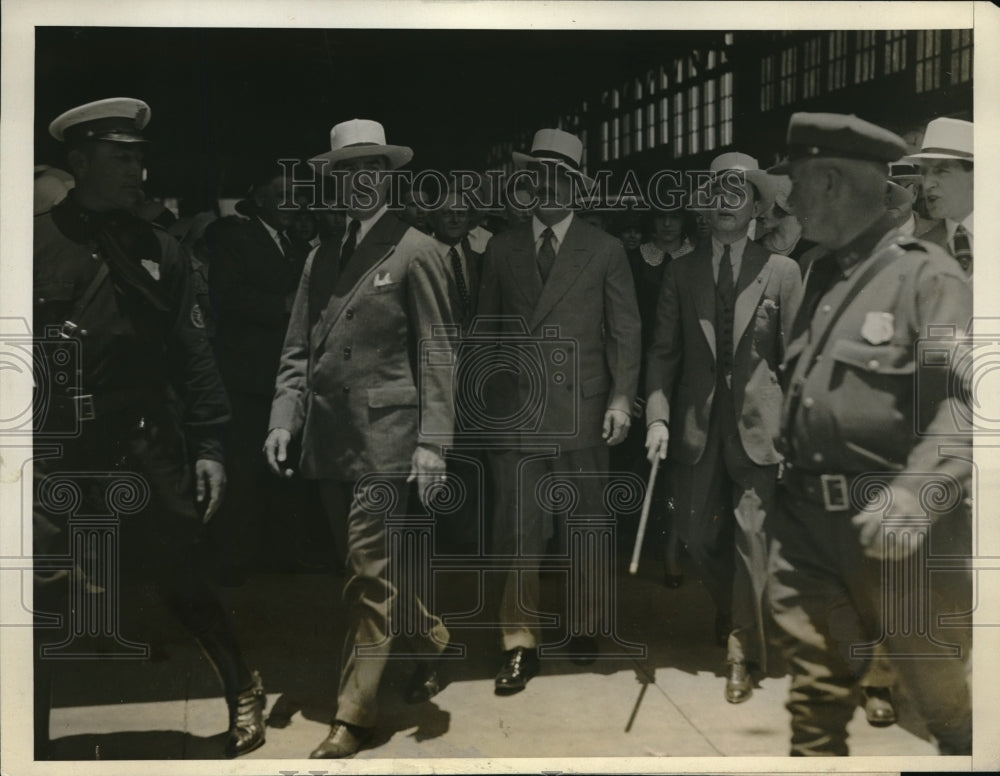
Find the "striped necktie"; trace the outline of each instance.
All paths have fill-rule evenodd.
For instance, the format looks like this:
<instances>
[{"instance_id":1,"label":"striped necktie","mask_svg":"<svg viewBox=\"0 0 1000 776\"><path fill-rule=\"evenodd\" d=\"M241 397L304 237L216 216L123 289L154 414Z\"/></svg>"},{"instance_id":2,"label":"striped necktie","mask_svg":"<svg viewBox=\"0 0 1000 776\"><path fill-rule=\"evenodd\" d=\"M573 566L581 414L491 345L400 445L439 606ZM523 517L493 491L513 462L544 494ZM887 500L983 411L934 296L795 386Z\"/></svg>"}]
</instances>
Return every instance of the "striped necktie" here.
<instances>
[{"instance_id":1,"label":"striped necktie","mask_svg":"<svg viewBox=\"0 0 1000 776\"><path fill-rule=\"evenodd\" d=\"M539 248L538 255L538 265L543 284L546 282L556 259L556 253L553 245L554 233L550 227L546 227L542 233L542 242Z\"/></svg>"},{"instance_id":2,"label":"striped necktie","mask_svg":"<svg viewBox=\"0 0 1000 776\"><path fill-rule=\"evenodd\" d=\"M971 275L973 263L973 255L968 233L964 226L959 223L952 240L952 254L967 275Z\"/></svg>"}]
</instances>

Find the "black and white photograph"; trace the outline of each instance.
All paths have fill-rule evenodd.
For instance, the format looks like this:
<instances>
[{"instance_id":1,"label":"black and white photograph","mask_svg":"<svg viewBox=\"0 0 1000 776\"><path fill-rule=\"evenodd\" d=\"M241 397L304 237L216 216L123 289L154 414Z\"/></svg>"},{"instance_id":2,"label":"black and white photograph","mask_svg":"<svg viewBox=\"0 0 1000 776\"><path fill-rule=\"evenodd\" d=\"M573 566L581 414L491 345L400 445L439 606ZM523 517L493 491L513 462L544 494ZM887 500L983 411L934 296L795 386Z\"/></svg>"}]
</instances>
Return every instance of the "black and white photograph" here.
<instances>
[{"instance_id":1,"label":"black and white photograph","mask_svg":"<svg viewBox=\"0 0 1000 776\"><path fill-rule=\"evenodd\" d=\"M0 250L0 718L4 774L558 773L995 771L999 766L1000 528L996 523L1000 428L995 221L983 216L977 252L974 204L997 213L1000 9L988 2L837 3L509 2L55 2L3 4Z\"/></svg>"}]
</instances>

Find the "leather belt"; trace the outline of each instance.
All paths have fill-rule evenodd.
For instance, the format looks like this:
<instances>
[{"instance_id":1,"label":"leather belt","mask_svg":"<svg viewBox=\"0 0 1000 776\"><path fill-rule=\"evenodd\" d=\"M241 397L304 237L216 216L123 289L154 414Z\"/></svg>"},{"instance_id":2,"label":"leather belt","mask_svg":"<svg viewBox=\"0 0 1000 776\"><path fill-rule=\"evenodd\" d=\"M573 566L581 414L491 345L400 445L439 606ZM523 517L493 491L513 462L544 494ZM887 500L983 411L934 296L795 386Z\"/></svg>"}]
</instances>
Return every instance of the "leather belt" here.
<instances>
[{"instance_id":1,"label":"leather belt","mask_svg":"<svg viewBox=\"0 0 1000 776\"><path fill-rule=\"evenodd\" d=\"M821 473L802 470L786 464L780 484L794 495L822 506L829 512L846 512L851 510L851 487L856 478L861 475L838 473Z\"/></svg>"},{"instance_id":2,"label":"leather belt","mask_svg":"<svg viewBox=\"0 0 1000 776\"><path fill-rule=\"evenodd\" d=\"M63 417L74 417L78 422L90 421L111 416L119 416L130 411L136 414L149 410L154 410L163 406L167 398L162 390L142 388L115 390L114 391L71 395L57 395L50 398L49 411Z\"/></svg>"}]
</instances>

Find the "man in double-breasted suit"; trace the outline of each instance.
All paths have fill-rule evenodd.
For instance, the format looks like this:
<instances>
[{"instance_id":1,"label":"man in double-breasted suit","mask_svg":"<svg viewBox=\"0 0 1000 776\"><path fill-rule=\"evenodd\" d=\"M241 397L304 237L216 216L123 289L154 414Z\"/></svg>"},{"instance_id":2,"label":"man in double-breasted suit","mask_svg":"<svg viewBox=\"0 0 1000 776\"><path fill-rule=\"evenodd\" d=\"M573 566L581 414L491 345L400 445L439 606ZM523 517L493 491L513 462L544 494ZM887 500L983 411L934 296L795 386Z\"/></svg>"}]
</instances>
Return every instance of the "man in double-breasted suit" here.
<instances>
[{"instance_id":1,"label":"man in double-breasted suit","mask_svg":"<svg viewBox=\"0 0 1000 776\"><path fill-rule=\"evenodd\" d=\"M328 737L310 754L312 758L350 757L362 746L376 721L376 692L401 618L414 611L421 620L413 648L432 656L447 646L448 632L403 583L397 590L390 561L385 522L387 514L404 514L411 494L407 483L416 479L422 501L432 479L444 478L445 466L440 449L449 443L453 411L450 379L431 370L418 371L420 341L450 319L444 266L435 242L387 211L388 180L376 174L403 165L413 156L410 148L386 145L383 127L374 121L356 119L336 125L331 132L331 151L310 161L346 171L343 194L349 219L342 243L323 243L308 259L296 298L278 373L265 452L273 471L288 475L288 445L293 438L301 440L301 471L305 477L319 480L322 497L330 518L346 515L345 529L347 582L343 593L350 612L335 720ZM409 700L425 699L438 690L433 661L420 663L407 691Z\"/></svg>"},{"instance_id":2,"label":"man in double-breasted suit","mask_svg":"<svg viewBox=\"0 0 1000 776\"><path fill-rule=\"evenodd\" d=\"M538 204L531 219L491 238L485 253L478 312L480 316L504 316L516 337L518 329L537 344L545 362L537 375L524 368L495 394L504 405L491 411L493 417L515 417L538 397L543 408L536 424L526 424L509 449L491 455L497 494L492 535L494 553L504 556L543 556L552 527L550 512L540 504L536 485L548 474L565 474L579 494L581 514L600 514L586 509L588 504L600 504L608 470L608 446L620 443L627 434L636 387L640 354L640 324L631 273L621 241L583 222L567 208L571 192L570 175L578 175L582 144L573 134L546 128L536 133L531 155L515 154L516 164L543 164L535 194ZM537 567L508 572L499 609L505 662L494 683L499 693L517 692L538 669L538 629L526 612L538 612L539 582ZM555 444L556 455L525 459L527 445ZM570 646L583 659L596 653L597 645L588 638ZM575 363L569 363L569 347L567 341L575 348ZM540 379L544 396L535 394Z\"/></svg>"},{"instance_id":3,"label":"man in double-breasted suit","mask_svg":"<svg viewBox=\"0 0 1000 776\"><path fill-rule=\"evenodd\" d=\"M716 604L716 638L727 647L726 700L739 704L752 694L748 663L766 664L761 604L768 567L764 520L773 503L779 455L774 445L782 401L777 372L783 353L783 336L793 317L801 289L800 271L792 258L770 253L746 237L750 220L770 205L772 184L750 156L728 152L712 162L712 172L740 171L745 178L738 208L721 200L708 214L712 239L667 266L658 304L653 343L648 354L647 448L650 456L670 457L678 530ZM725 199L725 189L716 188L716 195Z\"/></svg>"}]
</instances>

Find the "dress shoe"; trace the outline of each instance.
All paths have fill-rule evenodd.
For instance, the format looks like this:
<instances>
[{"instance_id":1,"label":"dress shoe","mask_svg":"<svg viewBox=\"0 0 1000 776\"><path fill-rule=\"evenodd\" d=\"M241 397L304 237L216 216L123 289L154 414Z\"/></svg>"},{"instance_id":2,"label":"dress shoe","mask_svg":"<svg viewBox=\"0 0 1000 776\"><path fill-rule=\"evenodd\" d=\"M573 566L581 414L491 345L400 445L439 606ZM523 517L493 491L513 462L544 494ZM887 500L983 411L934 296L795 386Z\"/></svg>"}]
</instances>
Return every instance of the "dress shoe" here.
<instances>
[{"instance_id":1,"label":"dress shoe","mask_svg":"<svg viewBox=\"0 0 1000 776\"><path fill-rule=\"evenodd\" d=\"M537 674L540 668L537 650L533 648L518 647L504 653L505 664L495 678L495 691L499 694L512 694L524 689L529 679Z\"/></svg>"},{"instance_id":2,"label":"dress shoe","mask_svg":"<svg viewBox=\"0 0 1000 776\"><path fill-rule=\"evenodd\" d=\"M571 656L571 660L575 665L584 666L590 665L594 663L600 650L596 639L590 636L584 635L571 637L568 646Z\"/></svg>"},{"instance_id":3,"label":"dress shoe","mask_svg":"<svg viewBox=\"0 0 1000 776\"><path fill-rule=\"evenodd\" d=\"M445 684L440 660L435 659L419 661L404 690L404 697L407 702L413 704L421 703L429 700L439 693Z\"/></svg>"},{"instance_id":4,"label":"dress shoe","mask_svg":"<svg viewBox=\"0 0 1000 776\"><path fill-rule=\"evenodd\" d=\"M877 727L885 727L896 723L896 712L892 703L890 687L864 687L865 700L864 707L867 721L871 725Z\"/></svg>"},{"instance_id":5,"label":"dress shoe","mask_svg":"<svg viewBox=\"0 0 1000 776\"><path fill-rule=\"evenodd\" d=\"M370 730L335 720L327 737L309 754L309 759L334 759L351 757L363 746L370 734Z\"/></svg>"},{"instance_id":6,"label":"dress shoe","mask_svg":"<svg viewBox=\"0 0 1000 776\"><path fill-rule=\"evenodd\" d=\"M253 682L251 687L239 693L229 705L230 713L230 724L226 750L227 757L233 758L255 750L265 743L265 725L263 715L266 699L259 671L252 671Z\"/></svg>"},{"instance_id":7,"label":"dress shoe","mask_svg":"<svg viewBox=\"0 0 1000 776\"><path fill-rule=\"evenodd\" d=\"M730 703L736 704L744 702L751 697L753 688L747 665L744 661L729 661L727 665L727 672L725 690L725 699Z\"/></svg>"},{"instance_id":8,"label":"dress shoe","mask_svg":"<svg viewBox=\"0 0 1000 776\"><path fill-rule=\"evenodd\" d=\"M678 574L674 574L667 572L664 577L664 584L667 588L674 589L681 587L684 581L684 575L679 573Z\"/></svg>"}]
</instances>

